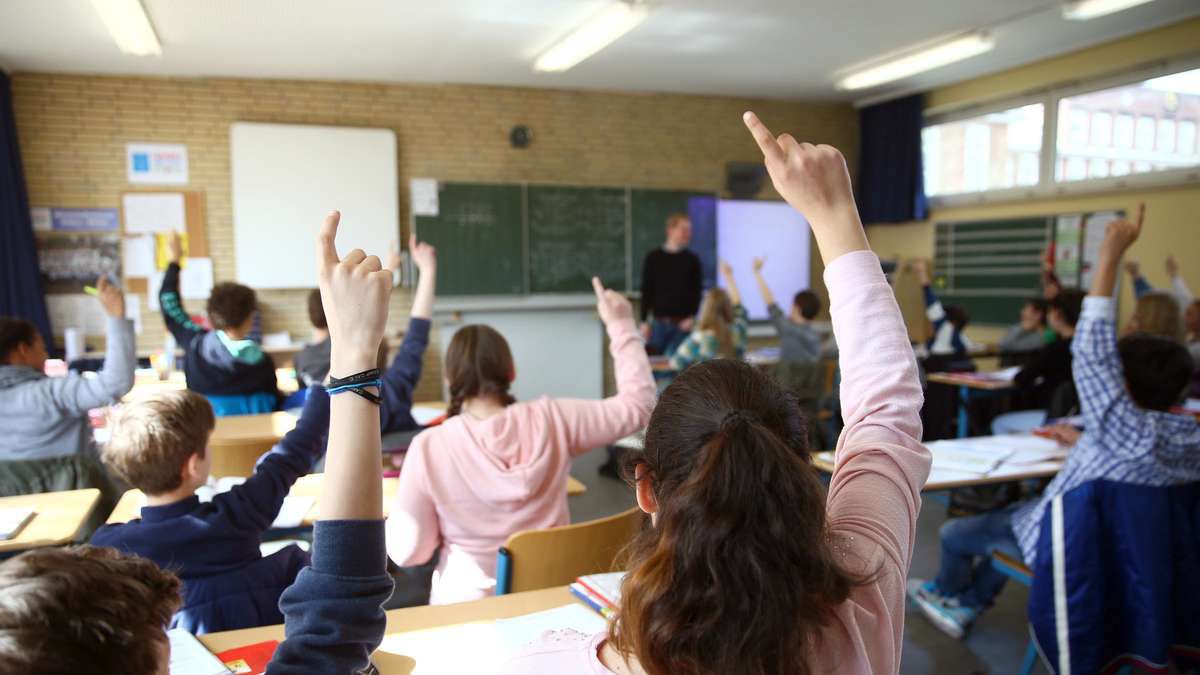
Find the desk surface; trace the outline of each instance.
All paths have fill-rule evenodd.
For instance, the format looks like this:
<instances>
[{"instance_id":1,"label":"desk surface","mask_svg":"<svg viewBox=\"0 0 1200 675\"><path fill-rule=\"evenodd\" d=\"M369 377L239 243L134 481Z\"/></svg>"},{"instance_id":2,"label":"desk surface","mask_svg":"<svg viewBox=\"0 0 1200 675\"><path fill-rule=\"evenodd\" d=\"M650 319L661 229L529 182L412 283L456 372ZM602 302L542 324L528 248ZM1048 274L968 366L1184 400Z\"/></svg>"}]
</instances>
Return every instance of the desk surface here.
<instances>
[{"instance_id":1,"label":"desk surface","mask_svg":"<svg viewBox=\"0 0 1200 675\"><path fill-rule=\"evenodd\" d=\"M261 442L266 443L274 443L281 439L286 433L294 428L298 420L298 416L288 412L280 412L217 418L209 444L240 444ZM413 404L414 408L440 409L445 410L447 404L440 401L434 402L420 402Z\"/></svg>"},{"instance_id":2,"label":"desk surface","mask_svg":"<svg viewBox=\"0 0 1200 675\"><path fill-rule=\"evenodd\" d=\"M387 611L386 635L442 627L476 621L485 621L515 617L572 603L574 599L565 586L487 598L471 602L445 605L412 607ZM283 625L271 626L207 634L197 637L210 651L217 653L230 649L269 640L283 641ZM377 658L376 662L384 675L409 672L407 670L389 668L386 660Z\"/></svg>"},{"instance_id":3,"label":"desk surface","mask_svg":"<svg viewBox=\"0 0 1200 675\"><path fill-rule=\"evenodd\" d=\"M993 391L1008 389L1014 387L1014 383L1011 379L1000 380L987 378L986 374L976 373L929 373L927 377L928 382L944 384L955 386L963 386L974 389Z\"/></svg>"},{"instance_id":4,"label":"desk surface","mask_svg":"<svg viewBox=\"0 0 1200 675\"><path fill-rule=\"evenodd\" d=\"M36 494L0 498L0 509L15 508L32 508L36 514L14 539L0 541L0 552L10 552L64 544L73 541L79 530L94 508L100 497L98 488Z\"/></svg>"}]
</instances>

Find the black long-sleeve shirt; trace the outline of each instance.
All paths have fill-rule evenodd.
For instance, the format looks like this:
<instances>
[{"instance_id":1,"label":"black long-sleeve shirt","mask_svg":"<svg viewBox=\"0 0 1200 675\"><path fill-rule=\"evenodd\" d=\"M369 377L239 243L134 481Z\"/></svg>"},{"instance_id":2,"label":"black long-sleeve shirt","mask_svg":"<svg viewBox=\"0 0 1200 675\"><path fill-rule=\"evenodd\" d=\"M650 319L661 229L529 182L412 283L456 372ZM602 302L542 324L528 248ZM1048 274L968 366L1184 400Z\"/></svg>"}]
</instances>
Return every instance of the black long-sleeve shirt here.
<instances>
[{"instance_id":1,"label":"black long-sleeve shirt","mask_svg":"<svg viewBox=\"0 0 1200 675\"><path fill-rule=\"evenodd\" d=\"M660 248L647 254L643 264L640 317L643 322L651 314L659 318L681 318L694 316L699 308L702 290L702 278L701 261L696 254L687 249L673 253Z\"/></svg>"}]
</instances>

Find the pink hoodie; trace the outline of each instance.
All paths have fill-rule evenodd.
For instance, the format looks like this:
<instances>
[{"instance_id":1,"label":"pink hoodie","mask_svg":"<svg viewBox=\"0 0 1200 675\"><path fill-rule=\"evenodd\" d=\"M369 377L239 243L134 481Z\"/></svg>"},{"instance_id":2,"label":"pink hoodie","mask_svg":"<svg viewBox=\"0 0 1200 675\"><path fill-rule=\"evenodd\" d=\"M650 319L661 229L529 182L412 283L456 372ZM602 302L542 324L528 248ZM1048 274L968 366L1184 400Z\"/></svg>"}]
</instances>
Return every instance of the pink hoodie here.
<instances>
[{"instance_id":1,"label":"pink hoodie","mask_svg":"<svg viewBox=\"0 0 1200 675\"><path fill-rule=\"evenodd\" d=\"M825 630L813 672L872 674L899 672L905 607L905 581L913 549L921 489L928 476L932 456L920 442L922 396L914 356L899 309L876 256L868 251L857 251L840 256L826 267L825 277L842 372L841 395L845 427L838 442L827 504L827 523L834 550L852 572L875 574L874 582L854 589L849 599L835 609L833 619ZM499 670L506 675L612 675L597 657L607 634L587 635L569 630L548 632Z\"/></svg>"},{"instance_id":2,"label":"pink hoodie","mask_svg":"<svg viewBox=\"0 0 1200 675\"><path fill-rule=\"evenodd\" d=\"M607 445L646 426L657 396L645 349L631 318L611 322L607 327L616 375L617 395L603 400L542 399L510 405L501 413L483 421L463 413L417 436L405 456L396 503L387 521L387 548L390 559L401 566L425 563L441 545L441 555L432 581L431 605L478 599L494 593L497 551L512 533L569 524L566 484L572 457L597 447Z\"/></svg>"}]
</instances>

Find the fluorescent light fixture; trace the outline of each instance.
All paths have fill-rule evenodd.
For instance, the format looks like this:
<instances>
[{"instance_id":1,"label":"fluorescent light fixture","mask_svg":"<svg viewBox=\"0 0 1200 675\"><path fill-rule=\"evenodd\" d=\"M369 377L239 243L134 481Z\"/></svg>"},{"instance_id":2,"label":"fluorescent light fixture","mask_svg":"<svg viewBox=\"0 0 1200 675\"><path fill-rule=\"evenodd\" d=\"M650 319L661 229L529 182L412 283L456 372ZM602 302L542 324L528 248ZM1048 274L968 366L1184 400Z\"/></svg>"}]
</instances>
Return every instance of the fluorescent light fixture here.
<instances>
[{"instance_id":1,"label":"fluorescent light fixture","mask_svg":"<svg viewBox=\"0 0 1200 675\"><path fill-rule=\"evenodd\" d=\"M649 12L643 2L619 0L614 2L595 14L540 55L534 63L533 70L545 72L560 72L570 69L615 41L640 24Z\"/></svg>"},{"instance_id":2,"label":"fluorescent light fixture","mask_svg":"<svg viewBox=\"0 0 1200 675\"><path fill-rule=\"evenodd\" d=\"M90 0L119 49L124 53L138 56L161 55L161 46L146 12L139 0Z\"/></svg>"},{"instance_id":3,"label":"fluorescent light fixture","mask_svg":"<svg viewBox=\"0 0 1200 675\"><path fill-rule=\"evenodd\" d=\"M838 79L836 87L842 90L853 90L870 88L941 67L987 52L994 48L994 40L985 32L973 32L908 54L895 57L879 64L861 68L848 73Z\"/></svg>"},{"instance_id":4,"label":"fluorescent light fixture","mask_svg":"<svg viewBox=\"0 0 1200 675\"><path fill-rule=\"evenodd\" d=\"M1067 0L1062 6L1062 14L1065 19L1074 20L1089 20L1151 2L1153 0Z\"/></svg>"}]
</instances>

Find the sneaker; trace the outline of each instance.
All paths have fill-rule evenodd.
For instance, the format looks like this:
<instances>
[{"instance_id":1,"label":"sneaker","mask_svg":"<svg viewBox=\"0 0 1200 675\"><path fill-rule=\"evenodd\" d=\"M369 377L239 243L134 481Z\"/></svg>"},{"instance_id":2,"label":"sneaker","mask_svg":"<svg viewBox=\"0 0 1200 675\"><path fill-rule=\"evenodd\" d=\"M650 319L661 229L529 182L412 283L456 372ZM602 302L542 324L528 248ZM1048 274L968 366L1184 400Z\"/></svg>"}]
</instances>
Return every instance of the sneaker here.
<instances>
[{"instance_id":1,"label":"sneaker","mask_svg":"<svg viewBox=\"0 0 1200 675\"><path fill-rule=\"evenodd\" d=\"M979 609L963 606L954 598L949 598L941 594L933 583L914 579L907 583L908 596L911 601L934 626L954 639L962 639L970 626L979 615Z\"/></svg>"}]
</instances>

